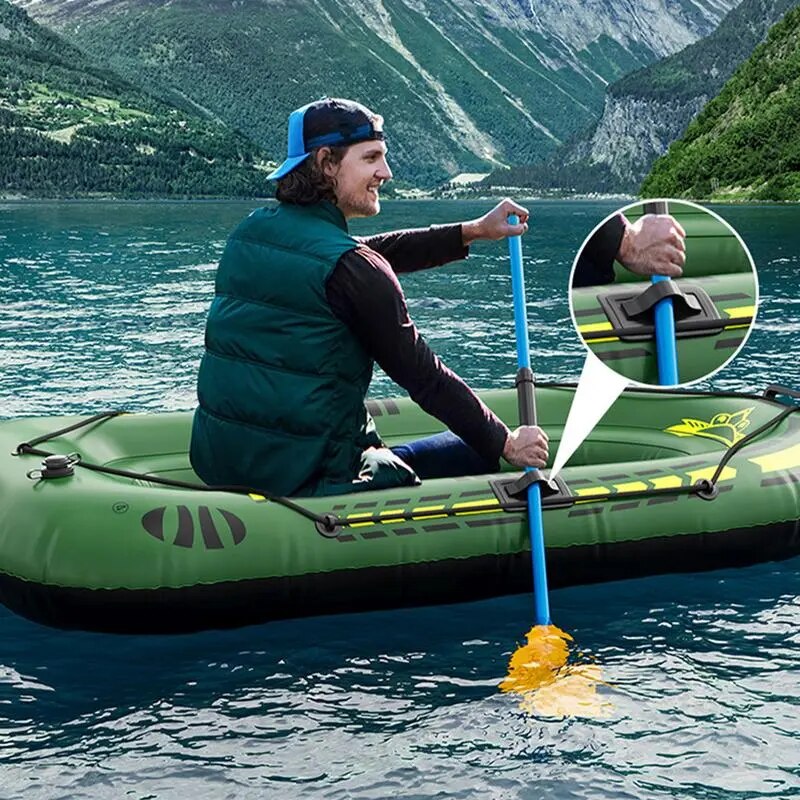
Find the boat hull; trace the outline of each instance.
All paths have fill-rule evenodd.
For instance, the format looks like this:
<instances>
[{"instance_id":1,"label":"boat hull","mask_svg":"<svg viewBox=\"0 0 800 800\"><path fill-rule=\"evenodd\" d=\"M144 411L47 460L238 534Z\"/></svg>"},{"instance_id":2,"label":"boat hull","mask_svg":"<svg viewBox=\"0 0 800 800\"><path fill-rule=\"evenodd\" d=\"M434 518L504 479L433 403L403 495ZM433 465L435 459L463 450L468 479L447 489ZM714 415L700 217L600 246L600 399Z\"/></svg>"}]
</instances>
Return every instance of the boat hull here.
<instances>
[{"instance_id":1,"label":"boat hull","mask_svg":"<svg viewBox=\"0 0 800 800\"><path fill-rule=\"evenodd\" d=\"M425 481L420 487L354 493L337 497L296 499L313 514L335 514L340 524L333 536L323 536L315 522L263 496L159 486L147 476L196 481L188 465L190 413L115 416L37 446L54 453L80 452L86 462L142 474L137 480L78 467L68 477L38 480L25 477L41 460L35 455L4 455L0 476L0 601L16 612L48 625L118 632L172 632L236 626L282 618L481 599L531 590L527 517L522 503L503 506L491 484L516 477L514 472ZM544 520L549 579L552 588L617 579L745 565L800 555L800 416L777 402L752 395L633 391L622 396L563 471L568 500L560 507L545 502ZM370 401L381 435L391 444L437 432L442 426L407 400ZM549 431L554 455L575 387L549 386L537 390L541 424ZM10 454L18 444L79 421L75 418L35 418L0 423L0 452ZM751 432L781 417L780 421L740 449L719 472L714 499L704 499L691 487L714 476L721 458ZM509 425L517 425L515 393L495 390L482 396Z\"/></svg>"}]
</instances>

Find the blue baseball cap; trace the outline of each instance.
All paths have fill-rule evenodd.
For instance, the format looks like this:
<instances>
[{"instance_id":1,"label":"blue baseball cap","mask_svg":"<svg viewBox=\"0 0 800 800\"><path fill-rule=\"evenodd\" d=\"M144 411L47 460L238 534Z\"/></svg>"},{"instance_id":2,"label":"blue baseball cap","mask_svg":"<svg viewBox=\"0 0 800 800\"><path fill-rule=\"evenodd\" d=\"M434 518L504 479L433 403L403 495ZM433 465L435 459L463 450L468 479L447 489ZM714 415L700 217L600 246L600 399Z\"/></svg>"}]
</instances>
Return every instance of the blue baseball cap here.
<instances>
[{"instance_id":1,"label":"blue baseball cap","mask_svg":"<svg viewBox=\"0 0 800 800\"><path fill-rule=\"evenodd\" d=\"M276 180L285 176L306 160L313 149L325 146L342 146L370 140L383 140L383 118L357 102L344 99L326 97L291 112L288 123L288 156L269 176L267 180Z\"/></svg>"}]
</instances>

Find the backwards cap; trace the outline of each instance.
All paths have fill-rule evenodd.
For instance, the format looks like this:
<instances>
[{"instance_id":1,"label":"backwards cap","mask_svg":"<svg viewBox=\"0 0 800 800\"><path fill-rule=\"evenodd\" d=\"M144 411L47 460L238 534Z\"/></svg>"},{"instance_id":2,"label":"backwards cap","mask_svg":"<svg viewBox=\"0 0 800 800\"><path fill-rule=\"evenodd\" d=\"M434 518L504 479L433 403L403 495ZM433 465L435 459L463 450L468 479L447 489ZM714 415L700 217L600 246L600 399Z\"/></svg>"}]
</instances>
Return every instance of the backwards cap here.
<instances>
[{"instance_id":1,"label":"backwards cap","mask_svg":"<svg viewBox=\"0 0 800 800\"><path fill-rule=\"evenodd\" d=\"M363 141L384 139L382 117L373 113L366 107L356 102L344 99L326 97L295 110L290 114L288 124L288 154L284 162L268 176L268 180L277 180L288 174L308 158L311 150L319 147L348 145Z\"/></svg>"}]
</instances>

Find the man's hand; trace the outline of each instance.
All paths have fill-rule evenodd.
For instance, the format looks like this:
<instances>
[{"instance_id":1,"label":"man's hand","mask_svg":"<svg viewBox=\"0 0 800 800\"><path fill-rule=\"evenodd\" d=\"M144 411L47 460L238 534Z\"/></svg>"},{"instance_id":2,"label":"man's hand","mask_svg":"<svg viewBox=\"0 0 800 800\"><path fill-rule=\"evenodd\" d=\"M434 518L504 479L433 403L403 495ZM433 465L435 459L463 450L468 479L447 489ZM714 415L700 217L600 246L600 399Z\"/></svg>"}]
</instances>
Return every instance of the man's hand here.
<instances>
[{"instance_id":1,"label":"man's hand","mask_svg":"<svg viewBox=\"0 0 800 800\"><path fill-rule=\"evenodd\" d=\"M680 277L685 263L685 232L681 225L671 216L649 214L642 217L633 225L627 222L617 257L618 261L630 271L641 276L665 275L674 278Z\"/></svg>"},{"instance_id":2,"label":"man's hand","mask_svg":"<svg viewBox=\"0 0 800 800\"><path fill-rule=\"evenodd\" d=\"M509 433L502 454L504 459L514 466L519 467L544 467L549 454L548 445L548 436L539 426L521 426Z\"/></svg>"},{"instance_id":3,"label":"man's hand","mask_svg":"<svg viewBox=\"0 0 800 800\"><path fill-rule=\"evenodd\" d=\"M496 240L525 233L528 229L527 221L529 217L529 213L527 209L506 198L485 215L477 219L462 223L462 240L465 247L477 240ZM511 213L517 215L520 221L518 225L511 225L508 221L508 217Z\"/></svg>"}]
</instances>

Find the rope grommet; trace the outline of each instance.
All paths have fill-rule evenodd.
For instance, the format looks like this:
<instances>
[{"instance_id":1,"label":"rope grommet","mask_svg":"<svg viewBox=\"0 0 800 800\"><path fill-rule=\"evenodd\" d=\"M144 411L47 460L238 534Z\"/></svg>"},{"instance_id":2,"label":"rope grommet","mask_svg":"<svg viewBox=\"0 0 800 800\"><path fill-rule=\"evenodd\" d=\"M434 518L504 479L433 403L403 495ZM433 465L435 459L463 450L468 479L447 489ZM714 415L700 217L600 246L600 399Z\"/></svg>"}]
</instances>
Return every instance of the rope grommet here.
<instances>
[{"instance_id":1,"label":"rope grommet","mask_svg":"<svg viewBox=\"0 0 800 800\"><path fill-rule=\"evenodd\" d=\"M702 499L708 501L714 500L719 494L719 490L716 484L707 479L704 478L697 481L694 485L696 495Z\"/></svg>"},{"instance_id":2,"label":"rope grommet","mask_svg":"<svg viewBox=\"0 0 800 800\"><path fill-rule=\"evenodd\" d=\"M317 530L323 537L330 538L337 538L339 534L343 529L336 516L331 513L326 513L314 523Z\"/></svg>"}]
</instances>

